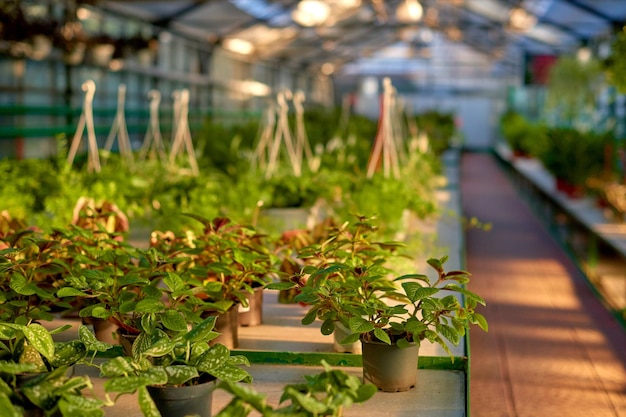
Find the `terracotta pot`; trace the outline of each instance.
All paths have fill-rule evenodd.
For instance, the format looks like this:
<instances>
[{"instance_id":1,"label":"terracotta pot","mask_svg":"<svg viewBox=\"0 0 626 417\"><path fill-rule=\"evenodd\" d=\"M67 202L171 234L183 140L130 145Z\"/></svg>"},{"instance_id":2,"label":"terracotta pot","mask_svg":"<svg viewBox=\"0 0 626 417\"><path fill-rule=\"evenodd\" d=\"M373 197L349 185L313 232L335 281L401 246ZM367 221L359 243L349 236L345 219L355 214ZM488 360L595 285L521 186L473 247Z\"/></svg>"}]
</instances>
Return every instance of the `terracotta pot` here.
<instances>
[{"instance_id":1,"label":"terracotta pot","mask_svg":"<svg viewBox=\"0 0 626 417\"><path fill-rule=\"evenodd\" d=\"M89 325L93 328L95 336L98 340L107 343L114 345L119 344L119 341L117 332L118 326L115 324L107 320L89 317L84 317L82 321L85 325Z\"/></svg>"},{"instance_id":2,"label":"terracotta pot","mask_svg":"<svg viewBox=\"0 0 626 417\"><path fill-rule=\"evenodd\" d=\"M365 382L370 382L377 386L380 390L387 392L399 392L408 390L416 386L417 379L417 370L419 349L417 344L413 343L408 348L400 348L395 344L389 345L379 342L366 341L362 340L363 376Z\"/></svg>"},{"instance_id":3,"label":"terracotta pot","mask_svg":"<svg viewBox=\"0 0 626 417\"><path fill-rule=\"evenodd\" d=\"M238 322L240 326L256 326L262 324L263 318L263 297L264 287L255 287L253 294L245 294L248 301L248 306L239 305L238 310Z\"/></svg>"},{"instance_id":4,"label":"terracotta pot","mask_svg":"<svg viewBox=\"0 0 626 417\"><path fill-rule=\"evenodd\" d=\"M227 312L221 313L214 311L207 312L204 316L205 317L212 315L218 316L215 323L214 331L215 331L221 334L217 338L210 341L211 346L212 345L219 343L224 345L230 349L235 349L239 346L238 337L238 331L239 323L238 318L239 314L238 309L238 304L234 304Z\"/></svg>"}]
</instances>

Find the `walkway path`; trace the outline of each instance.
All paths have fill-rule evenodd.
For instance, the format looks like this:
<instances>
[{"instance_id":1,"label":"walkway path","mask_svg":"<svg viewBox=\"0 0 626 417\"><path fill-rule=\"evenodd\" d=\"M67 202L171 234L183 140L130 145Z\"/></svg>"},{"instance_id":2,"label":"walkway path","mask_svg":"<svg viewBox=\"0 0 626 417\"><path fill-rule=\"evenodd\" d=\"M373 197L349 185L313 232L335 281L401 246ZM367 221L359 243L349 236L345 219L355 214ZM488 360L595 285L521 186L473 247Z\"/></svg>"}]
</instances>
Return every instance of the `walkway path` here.
<instances>
[{"instance_id":1,"label":"walkway path","mask_svg":"<svg viewBox=\"0 0 626 417\"><path fill-rule=\"evenodd\" d=\"M489 332L473 331L471 335L471 417L626 417L626 333L592 294L579 271L517 193L494 157L488 154L468 153L462 157L460 184L464 214L492 224L492 231L469 229L466 234L466 267L474 275L470 288L484 297L489 305L482 310L489 322Z\"/></svg>"}]
</instances>

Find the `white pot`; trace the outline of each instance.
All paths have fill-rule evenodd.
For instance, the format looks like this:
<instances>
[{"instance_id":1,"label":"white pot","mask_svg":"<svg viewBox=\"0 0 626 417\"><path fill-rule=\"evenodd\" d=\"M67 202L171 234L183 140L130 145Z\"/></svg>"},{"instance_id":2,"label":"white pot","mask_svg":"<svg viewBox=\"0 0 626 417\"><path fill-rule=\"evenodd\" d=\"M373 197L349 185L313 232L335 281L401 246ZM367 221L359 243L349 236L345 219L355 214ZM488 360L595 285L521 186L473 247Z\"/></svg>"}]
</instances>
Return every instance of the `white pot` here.
<instances>
[{"instance_id":1,"label":"white pot","mask_svg":"<svg viewBox=\"0 0 626 417\"><path fill-rule=\"evenodd\" d=\"M334 342L333 343L334 351L340 353L347 353L362 354L362 344L360 340L358 340L351 344L341 344L340 341L346 338L350 334L349 330L344 327L340 322L335 322L335 329L333 333Z\"/></svg>"}]
</instances>

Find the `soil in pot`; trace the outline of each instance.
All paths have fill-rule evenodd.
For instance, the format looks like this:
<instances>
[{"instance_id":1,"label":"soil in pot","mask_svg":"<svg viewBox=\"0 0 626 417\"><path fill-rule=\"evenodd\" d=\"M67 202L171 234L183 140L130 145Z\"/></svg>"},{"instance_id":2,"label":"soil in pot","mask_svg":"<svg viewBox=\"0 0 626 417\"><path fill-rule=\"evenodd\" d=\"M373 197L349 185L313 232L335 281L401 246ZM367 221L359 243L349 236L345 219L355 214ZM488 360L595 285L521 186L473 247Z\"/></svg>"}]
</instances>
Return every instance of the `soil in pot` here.
<instances>
[{"instance_id":1,"label":"soil in pot","mask_svg":"<svg viewBox=\"0 0 626 417\"><path fill-rule=\"evenodd\" d=\"M216 379L214 379L195 385L170 387L172 386L148 386L147 389L162 416L173 417L195 416L202 417L211 417L212 398L216 383Z\"/></svg>"},{"instance_id":2,"label":"soil in pot","mask_svg":"<svg viewBox=\"0 0 626 417\"><path fill-rule=\"evenodd\" d=\"M256 326L262 324L263 310L263 287L255 287L253 294L246 294L248 302L248 306L239 305L238 310L238 324L241 326Z\"/></svg>"},{"instance_id":3,"label":"soil in pot","mask_svg":"<svg viewBox=\"0 0 626 417\"><path fill-rule=\"evenodd\" d=\"M387 392L399 392L408 390L416 386L417 379L417 373L419 346L413 342L408 348L400 348L395 344L390 345L380 342L368 341L362 340L363 375L364 381L372 383L378 387L378 389Z\"/></svg>"}]
</instances>

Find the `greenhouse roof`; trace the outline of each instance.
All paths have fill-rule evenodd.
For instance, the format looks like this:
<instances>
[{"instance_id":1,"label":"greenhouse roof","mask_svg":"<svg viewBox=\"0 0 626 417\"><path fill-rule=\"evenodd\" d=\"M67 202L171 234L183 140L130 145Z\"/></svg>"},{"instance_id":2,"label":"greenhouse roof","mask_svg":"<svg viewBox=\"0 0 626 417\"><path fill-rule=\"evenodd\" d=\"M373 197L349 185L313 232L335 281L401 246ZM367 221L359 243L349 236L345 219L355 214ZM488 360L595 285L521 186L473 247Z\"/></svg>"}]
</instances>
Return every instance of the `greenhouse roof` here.
<instances>
[{"instance_id":1,"label":"greenhouse roof","mask_svg":"<svg viewBox=\"0 0 626 417\"><path fill-rule=\"evenodd\" d=\"M296 67L321 66L326 64L329 69L352 68L380 56L382 50L389 47L393 51L403 51L398 59L388 60L387 70L398 72L419 64L405 62L431 58L432 43L458 44L492 66L492 71L506 71L507 63L518 62L520 55L557 55L576 51L582 47L601 47L603 40L626 22L626 1L620 0L190 0L168 1L130 0L91 0L87 2L110 11L138 17L159 27L205 42L220 44L257 59L280 60Z\"/></svg>"}]
</instances>

